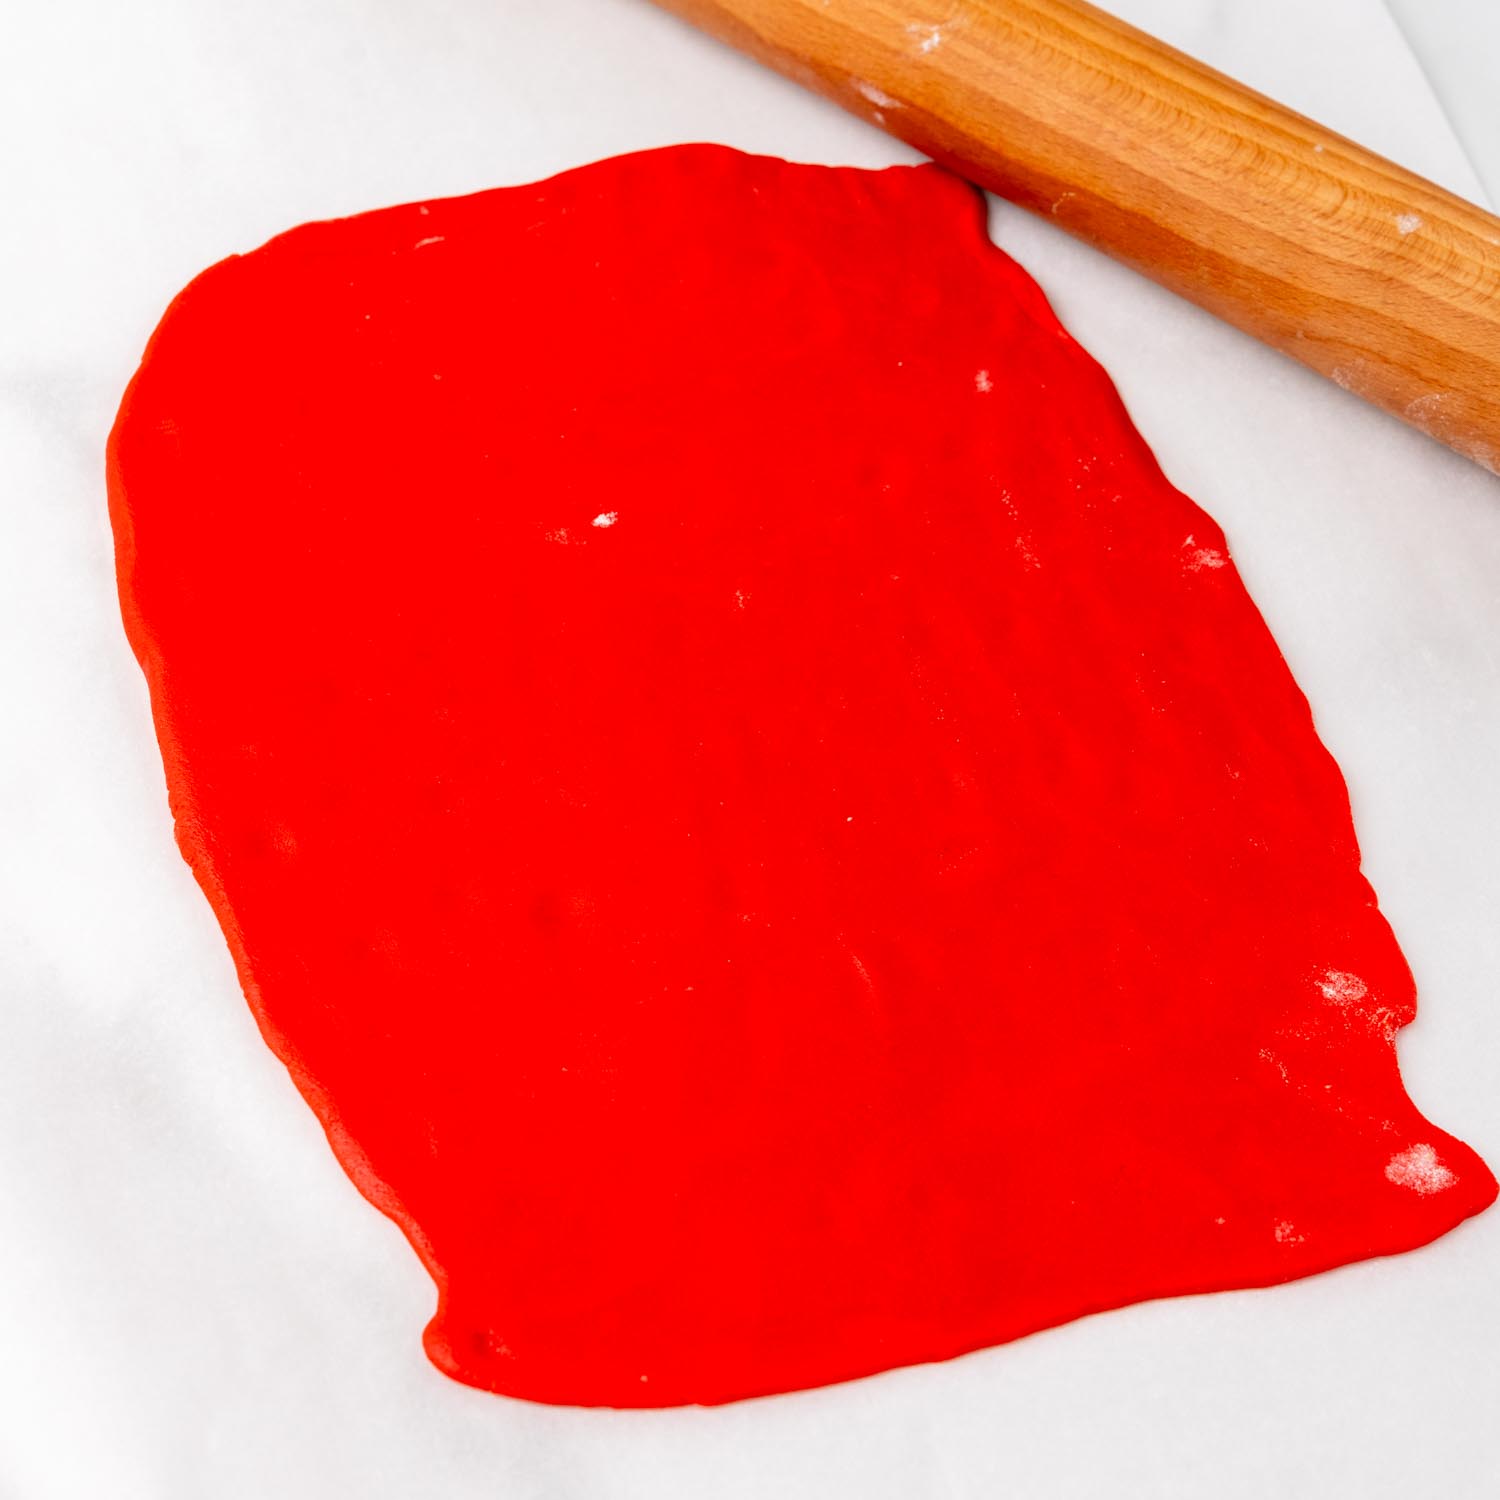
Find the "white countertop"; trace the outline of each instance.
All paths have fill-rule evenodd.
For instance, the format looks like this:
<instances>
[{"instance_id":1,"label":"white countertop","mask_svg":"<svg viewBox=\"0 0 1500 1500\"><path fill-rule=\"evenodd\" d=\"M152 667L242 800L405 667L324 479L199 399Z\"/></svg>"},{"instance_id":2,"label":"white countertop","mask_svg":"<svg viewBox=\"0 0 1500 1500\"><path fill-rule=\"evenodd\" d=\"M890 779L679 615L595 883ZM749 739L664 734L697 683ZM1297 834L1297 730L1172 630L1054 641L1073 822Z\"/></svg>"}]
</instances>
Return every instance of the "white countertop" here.
<instances>
[{"instance_id":1,"label":"white countertop","mask_svg":"<svg viewBox=\"0 0 1500 1500\"><path fill-rule=\"evenodd\" d=\"M1491 0L1386 0L1401 29L1428 76L1454 130L1486 188L1490 205L1500 204L1500 7Z\"/></svg>"},{"instance_id":2,"label":"white countertop","mask_svg":"<svg viewBox=\"0 0 1500 1500\"><path fill-rule=\"evenodd\" d=\"M634 147L705 137L798 158L876 165L911 157L905 149L635 0L331 0L55 1L12 15L0 64L0 528L0 994L0 1493L33 1499L436 1497L520 1500L983 1500L1489 1497L1499 1492L1500 1211L1424 1250L1269 1290L1139 1305L950 1363L718 1410L621 1414L541 1409L453 1385L428 1367L417 1343L434 1291L397 1231L357 1196L250 1019L211 914L174 849L144 686L119 629L102 476L103 436L144 340L171 295L203 266L302 220L521 180ZM1423 1012L1399 1041L1403 1072L1420 1107L1500 1164L1500 510L1500 482L1034 219L997 205L993 234L1037 277L1076 336L1106 364L1172 479L1217 516L1348 777L1370 875L1418 977ZM1117 0L1117 12L1464 194L1482 191L1442 106L1500 193L1493 59L1500 56L1500 7L1393 0L1444 99L1441 106L1379 0Z\"/></svg>"}]
</instances>

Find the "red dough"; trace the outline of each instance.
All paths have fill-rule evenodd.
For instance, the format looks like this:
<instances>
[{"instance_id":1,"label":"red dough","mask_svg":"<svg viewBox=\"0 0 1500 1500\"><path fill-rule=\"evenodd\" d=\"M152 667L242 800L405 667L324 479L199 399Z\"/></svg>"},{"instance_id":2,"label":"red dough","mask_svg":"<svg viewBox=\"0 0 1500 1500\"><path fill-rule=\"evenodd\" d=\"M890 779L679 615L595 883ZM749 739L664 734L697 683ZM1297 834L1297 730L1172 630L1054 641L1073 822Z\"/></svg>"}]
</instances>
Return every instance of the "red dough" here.
<instances>
[{"instance_id":1,"label":"red dough","mask_svg":"<svg viewBox=\"0 0 1500 1500\"><path fill-rule=\"evenodd\" d=\"M1212 521L1165 481L1103 372L1060 328L1033 282L987 242L980 197L941 169L825 170L696 146L628 156L533 185L303 227L206 272L173 303L126 398L112 441L110 484L126 625L149 679L181 847L218 913L252 1007L360 1191L404 1228L440 1289L426 1350L456 1379L539 1401L632 1406L727 1401L954 1355L1140 1298L1272 1283L1427 1242L1492 1201L1496 1185L1476 1154L1420 1116L1402 1089L1392 1040L1415 1006L1409 972L1363 878L1344 784Z\"/></svg>"}]
</instances>

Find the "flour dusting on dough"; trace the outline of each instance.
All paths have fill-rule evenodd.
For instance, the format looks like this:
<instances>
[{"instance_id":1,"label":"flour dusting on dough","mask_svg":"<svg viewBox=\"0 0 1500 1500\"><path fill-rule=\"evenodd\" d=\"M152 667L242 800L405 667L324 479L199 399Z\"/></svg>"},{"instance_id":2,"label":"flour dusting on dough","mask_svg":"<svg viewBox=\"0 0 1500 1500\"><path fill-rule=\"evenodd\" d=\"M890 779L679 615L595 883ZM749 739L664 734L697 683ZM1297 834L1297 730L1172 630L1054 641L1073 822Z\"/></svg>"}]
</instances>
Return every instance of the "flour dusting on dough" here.
<instances>
[{"instance_id":1,"label":"flour dusting on dough","mask_svg":"<svg viewBox=\"0 0 1500 1500\"><path fill-rule=\"evenodd\" d=\"M1193 534L1189 534L1181 544L1187 553L1184 563L1185 569L1190 572L1219 569L1227 566L1229 559L1223 551L1215 547L1198 545Z\"/></svg>"},{"instance_id":2,"label":"flour dusting on dough","mask_svg":"<svg viewBox=\"0 0 1500 1500\"><path fill-rule=\"evenodd\" d=\"M1324 999L1344 1013L1346 1025L1352 1026L1359 1022L1392 1042L1403 1023L1401 1015L1393 1008L1370 1001L1370 987L1358 976L1344 971L1329 969L1315 982Z\"/></svg>"},{"instance_id":3,"label":"flour dusting on dough","mask_svg":"<svg viewBox=\"0 0 1500 1500\"><path fill-rule=\"evenodd\" d=\"M1395 222L1398 232L1404 237L1413 233L1422 227L1424 222L1421 217L1413 213L1405 213L1396 217Z\"/></svg>"},{"instance_id":4,"label":"flour dusting on dough","mask_svg":"<svg viewBox=\"0 0 1500 1500\"><path fill-rule=\"evenodd\" d=\"M993 385L988 369L980 369L975 375L975 387L978 392L985 393L992 391Z\"/></svg>"},{"instance_id":5,"label":"flour dusting on dough","mask_svg":"<svg viewBox=\"0 0 1500 1500\"><path fill-rule=\"evenodd\" d=\"M1384 1174L1388 1181L1423 1195L1430 1195L1446 1190L1456 1183L1458 1176L1441 1162L1432 1144L1420 1143L1394 1155L1386 1166Z\"/></svg>"},{"instance_id":6,"label":"flour dusting on dough","mask_svg":"<svg viewBox=\"0 0 1500 1500\"><path fill-rule=\"evenodd\" d=\"M849 957L852 964L868 994L874 999L877 994L876 987L866 967L855 951L849 950Z\"/></svg>"},{"instance_id":7,"label":"flour dusting on dough","mask_svg":"<svg viewBox=\"0 0 1500 1500\"><path fill-rule=\"evenodd\" d=\"M594 528L606 529L614 526L618 520L618 512L614 511L599 513L592 519L591 524Z\"/></svg>"},{"instance_id":8,"label":"flour dusting on dough","mask_svg":"<svg viewBox=\"0 0 1500 1500\"><path fill-rule=\"evenodd\" d=\"M1357 976L1340 970L1327 970L1317 982L1317 986L1326 999L1341 1006L1348 1006L1366 997L1368 993L1368 985Z\"/></svg>"},{"instance_id":9,"label":"flour dusting on dough","mask_svg":"<svg viewBox=\"0 0 1500 1500\"><path fill-rule=\"evenodd\" d=\"M1285 1062L1276 1055L1271 1049L1261 1048L1257 1054L1262 1060L1270 1064L1277 1070L1283 1083L1289 1085L1290 1081L1289 1070Z\"/></svg>"}]
</instances>

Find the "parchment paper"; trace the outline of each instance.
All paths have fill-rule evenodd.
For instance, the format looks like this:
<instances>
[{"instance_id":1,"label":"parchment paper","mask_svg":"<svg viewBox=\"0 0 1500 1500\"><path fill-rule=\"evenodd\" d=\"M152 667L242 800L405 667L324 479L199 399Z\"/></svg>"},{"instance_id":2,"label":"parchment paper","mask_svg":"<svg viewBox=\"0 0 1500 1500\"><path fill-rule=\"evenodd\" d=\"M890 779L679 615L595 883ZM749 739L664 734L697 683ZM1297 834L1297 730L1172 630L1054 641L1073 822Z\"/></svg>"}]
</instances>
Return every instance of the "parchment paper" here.
<instances>
[{"instance_id":1,"label":"parchment paper","mask_svg":"<svg viewBox=\"0 0 1500 1500\"><path fill-rule=\"evenodd\" d=\"M417 1342L434 1290L396 1230L358 1197L254 1027L207 906L174 849L144 685L118 625L101 458L115 403L164 304L199 268L302 220L522 180L626 149L704 137L807 160L883 165L911 153L635 0L326 0L59 1L8 14L0 85L0 933L0 1496L128 1499L499 1496L512 1500L920 1500L924 1497L1476 1496L1496 1493L1500 1215L1491 1213L1427 1250L1273 1290L1137 1306L948 1364L720 1410L625 1414L528 1407L451 1384L425 1362ZM1217 515L1349 778L1370 872L1418 976L1424 1010L1399 1043L1409 1088L1435 1118L1500 1162L1500 928L1500 482L1013 208L996 207L994 236L1037 276L1078 338L1107 364L1171 477ZM1379 0L1118 0L1117 11L1329 124L1470 195L1478 186Z\"/></svg>"}]
</instances>

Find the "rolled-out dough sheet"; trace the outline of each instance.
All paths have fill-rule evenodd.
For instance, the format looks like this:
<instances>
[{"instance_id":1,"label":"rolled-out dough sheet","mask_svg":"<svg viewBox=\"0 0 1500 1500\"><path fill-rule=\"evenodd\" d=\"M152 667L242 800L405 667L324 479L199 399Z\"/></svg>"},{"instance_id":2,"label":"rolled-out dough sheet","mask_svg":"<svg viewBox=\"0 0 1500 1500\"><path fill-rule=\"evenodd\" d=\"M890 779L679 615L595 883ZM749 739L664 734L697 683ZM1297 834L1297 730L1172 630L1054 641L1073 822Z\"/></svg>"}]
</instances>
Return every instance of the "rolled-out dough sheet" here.
<instances>
[{"instance_id":1,"label":"rolled-out dough sheet","mask_svg":"<svg viewBox=\"0 0 1500 1500\"><path fill-rule=\"evenodd\" d=\"M1412 979L1360 868L1346 789L1212 519L1165 481L1103 372L1060 327L1032 280L987 240L980 193L939 168L830 169L693 145L616 158L540 183L302 227L200 276L169 309L123 402L109 455L124 620L149 680L181 847L218 916L256 1015L361 1191L403 1227L440 1293L424 1343L439 1368L480 1388L565 1405L711 1405L948 1357L1103 1309L1164 1294L1273 1283L1426 1242L1491 1202L1496 1184L1476 1155L1419 1115L1400 1086L1394 1039L1415 1013Z\"/></svg>"}]
</instances>

